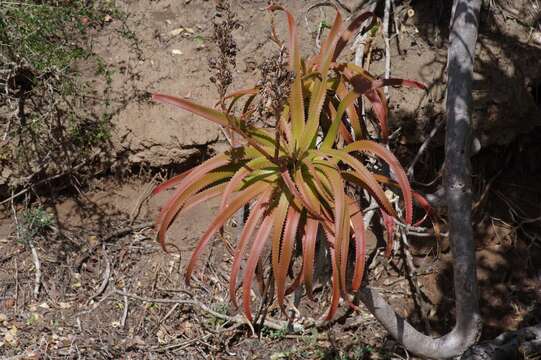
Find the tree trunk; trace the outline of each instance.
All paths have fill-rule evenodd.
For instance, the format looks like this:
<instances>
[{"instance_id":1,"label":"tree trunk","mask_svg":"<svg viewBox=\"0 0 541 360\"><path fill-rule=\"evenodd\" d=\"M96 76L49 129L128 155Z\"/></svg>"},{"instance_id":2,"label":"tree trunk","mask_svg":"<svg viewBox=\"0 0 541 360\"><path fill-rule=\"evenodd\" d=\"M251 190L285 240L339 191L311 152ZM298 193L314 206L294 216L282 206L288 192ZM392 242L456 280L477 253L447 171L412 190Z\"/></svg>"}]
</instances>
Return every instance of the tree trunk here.
<instances>
[{"instance_id":1,"label":"tree trunk","mask_svg":"<svg viewBox=\"0 0 541 360\"><path fill-rule=\"evenodd\" d=\"M481 324L475 262L475 248L471 218L472 197L471 192L471 172L470 155L472 134L471 127L473 69L475 54L475 45L477 40L481 0L454 0L451 22L450 42L448 53L448 84L446 108L447 113L445 190L448 210L449 233L454 262L454 284L456 311L456 323L451 332L442 337L435 339L419 332L404 319L398 316L394 311L374 289L363 288L360 293L361 300L394 338L402 344L410 352L419 356L430 358L450 358L460 355L477 341L480 334Z\"/></svg>"}]
</instances>

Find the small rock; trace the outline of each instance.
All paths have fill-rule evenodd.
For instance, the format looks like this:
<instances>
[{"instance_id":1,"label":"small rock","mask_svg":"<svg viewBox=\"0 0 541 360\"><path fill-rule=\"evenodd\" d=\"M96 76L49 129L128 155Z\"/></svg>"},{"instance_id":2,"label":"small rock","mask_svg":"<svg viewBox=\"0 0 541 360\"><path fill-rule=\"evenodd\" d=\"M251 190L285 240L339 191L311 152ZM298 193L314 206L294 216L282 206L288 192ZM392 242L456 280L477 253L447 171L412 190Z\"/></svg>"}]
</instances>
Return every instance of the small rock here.
<instances>
[{"instance_id":1,"label":"small rock","mask_svg":"<svg viewBox=\"0 0 541 360\"><path fill-rule=\"evenodd\" d=\"M181 55L184 53L180 50L178 49L174 49L171 51L172 55L176 56L177 55Z\"/></svg>"},{"instance_id":2,"label":"small rock","mask_svg":"<svg viewBox=\"0 0 541 360\"><path fill-rule=\"evenodd\" d=\"M11 169L4 168L2 171L1 175L3 178L7 178L13 174L13 171L9 170Z\"/></svg>"},{"instance_id":3,"label":"small rock","mask_svg":"<svg viewBox=\"0 0 541 360\"><path fill-rule=\"evenodd\" d=\"M98 240L97 237L98 236L92 235L87 238L87 242L89 246L94 247L98 244Z\"/></svg>"},{"instance_id":4,"label":"small rock","mask_svg":"<svg viewBox=\"0 0 541 360\"><path fill-rule=\"evenodd\" d=\"M38 306L43 309L50 309L50 306L45 302L38 305Z\"/></svg>"},{"instance_id":5,"label":"small rock","mask_svg":"<svg viewBox=\"0 0 541 360\"><path fill-rule=\"evenodd\" d=\"M4 341L12 346L14 346L18 343L17 336L18 329L14 326L12 326L10 330L5 332L4 335Z\"/></svg>"},{"instance_id":6,"label":"small rock","mask_svg":"<svg viewBox=\"0 0 541 360\"><path fill-rule=\"evenodd\" d=\"M534 33L533 31L531 38L534 43L538 45L541 45L541 32L539 31L535 31Z\"/></svg>"},{"instance_id":7,"label":"small rock","mask_svg":"<svg viewBox=\"0 0 541 360\"><path fill-rule=\"evenodd\" d=\"M8 309L14 307L16 302L15 303L15 299L11 298L7 298L1 301L0 302L0 310L4 309ZM2 321L2 314L0 314L0 324Z\"/></svg>"},{"instance_id":8,"label":"small rock","mask_svg":"<svg viewBox=\"0 0 541 360\"><path fill-rule=\"evenodd\" d=\"M173 36L177 36L186 31L184 28L180 27L180 28L175 29L169 32L169 35Z\"/></svg>"},{"instance_id":9,"label":"small rock","mask_svg":"<svg viewBox=\"0 0 541 360\"><path fill-rule=\"evenodd\" d=\"M59 302L58 304L61 309L66 309L71 308L71 304L66 302Z\"/></svg>"}]
</instances>

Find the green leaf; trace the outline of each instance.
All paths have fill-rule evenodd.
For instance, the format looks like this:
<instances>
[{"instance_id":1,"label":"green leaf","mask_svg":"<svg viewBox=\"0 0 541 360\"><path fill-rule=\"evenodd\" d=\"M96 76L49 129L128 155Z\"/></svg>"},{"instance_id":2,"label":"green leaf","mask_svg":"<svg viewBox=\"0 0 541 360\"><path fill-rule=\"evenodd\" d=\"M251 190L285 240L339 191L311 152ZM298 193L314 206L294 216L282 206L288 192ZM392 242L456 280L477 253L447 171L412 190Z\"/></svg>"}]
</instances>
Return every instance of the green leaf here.
<instances>
[{"instance_id":1,"label":"green leaf","mask_svg":"<svg viewBox=\"0 0 541 360\"><path fill-rule=\"evenodd\" d=\"M310 100L307 123L301 140L300 147L302 151L306 151L311 145L315 139L320 123L320 117L322 109L327 94L327 79L330 66L338 38L338 34L340 30L342 22L342 18L339 12L337 11L334 23L325 41L320 50L318 68L321 75L321 79L315 80L315 87Z\"/></svg>"}]
</instances>

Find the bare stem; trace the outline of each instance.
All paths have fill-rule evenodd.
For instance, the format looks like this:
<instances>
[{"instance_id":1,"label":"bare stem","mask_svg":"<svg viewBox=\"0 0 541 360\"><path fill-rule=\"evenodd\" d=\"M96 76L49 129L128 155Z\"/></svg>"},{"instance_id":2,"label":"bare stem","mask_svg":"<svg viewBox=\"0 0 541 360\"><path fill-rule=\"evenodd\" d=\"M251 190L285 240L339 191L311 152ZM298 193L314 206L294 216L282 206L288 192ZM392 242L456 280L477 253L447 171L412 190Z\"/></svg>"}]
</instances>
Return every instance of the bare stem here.
<instances>
[{"instance_id":1,"label":"bare stem","mask_svg":"<svg viewBox=\"0 0 541 360\"><path fill-rule=\"evenodd\" d=\"M391 67L390 39L390 27L389 23L391 8L391 0L385 0L384 16L383 23L383 29L385 49L385 71L384 75L385 79L389 79L390 75ZM384 86L384 93L386 98L389 99L389 93L388 86Z\"/></svg>"}]
</instances>

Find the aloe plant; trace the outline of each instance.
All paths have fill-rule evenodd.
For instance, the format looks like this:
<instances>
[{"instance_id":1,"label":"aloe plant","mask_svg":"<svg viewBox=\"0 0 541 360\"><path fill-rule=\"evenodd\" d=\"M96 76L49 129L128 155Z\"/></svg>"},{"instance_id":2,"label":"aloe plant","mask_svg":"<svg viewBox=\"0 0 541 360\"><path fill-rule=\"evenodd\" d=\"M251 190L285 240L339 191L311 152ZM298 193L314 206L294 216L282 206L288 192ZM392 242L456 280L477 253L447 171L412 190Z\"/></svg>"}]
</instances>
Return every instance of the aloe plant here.
<instances>
[{"instance_id":1,"label":"aloe plant","mask_svg":"<svg viewBox=\"0 0 541 360\"><path fill-rule=\"evenodd\" d=\"M362 207L346 190L346 185L367 190L376 201L387 219L397 219L398 215L384 192L386 186L401 190L405 224L412 224L414 196L404 170L394 155L382 144L367 139L355 102L362 95L371 102L373 111L379 120L381 138L384 143L387 137L387 106L380 88L386 84L425 87L418 82L395 79L380 80L353 64L337 62L338 56L361 23L374 15L370 13L361 14L346 26L338 12L319 53L308 59L301 58L297 35L298 30L293 15L280 6L271 5L269 11L283 10L287 16L289 31L288 47L290 70L295 74L289 95L274 129L256 127L248 121L254 110L251 105L261 90L256 87L238 91L224 98L227 111L218 111L183 98L160 94L153 94L153 100L175 106L200 116L234 132L242 138L242 144L215 156L198 166L167 181L155 189L154 193L175 187L174 193L164 206L157 220L158 238L165 250L167 229L176 217L191 208L212 198L221 197L219 212L197 244L187 268L185 280L188 285L198 260L211 239L237 211L249 204L251 208L235 249L229 285L231 300L237 307L237 283L243 258L247 258L242 284L242 306L246 317L252 321L250 292L257 264L264 255L265 246L269 241L273 277L278 305L284 310L284 297L303 283L307 294L311 298L317 237L318 231L323 231L331 258L332 274L332 300L324 318L330 319L336 312L341 297L353 307L351 296L361 287L365 263L365 233ZM365 154L387 164L395 176L396 182L370 169L359 154ZM288 272L291 267L296 247L302 255L300 271L288 285ZM248 99L241 113L234 115L234 106L243 96Z\"/></svg>"}]
</instances>

